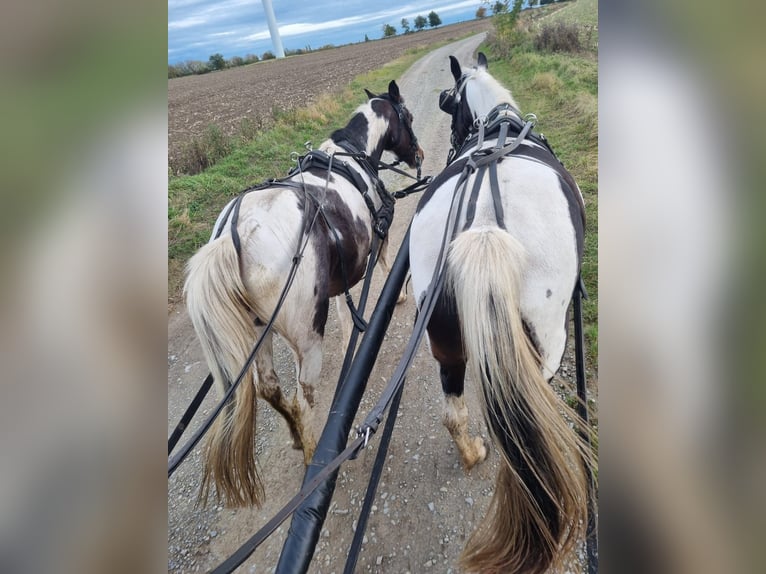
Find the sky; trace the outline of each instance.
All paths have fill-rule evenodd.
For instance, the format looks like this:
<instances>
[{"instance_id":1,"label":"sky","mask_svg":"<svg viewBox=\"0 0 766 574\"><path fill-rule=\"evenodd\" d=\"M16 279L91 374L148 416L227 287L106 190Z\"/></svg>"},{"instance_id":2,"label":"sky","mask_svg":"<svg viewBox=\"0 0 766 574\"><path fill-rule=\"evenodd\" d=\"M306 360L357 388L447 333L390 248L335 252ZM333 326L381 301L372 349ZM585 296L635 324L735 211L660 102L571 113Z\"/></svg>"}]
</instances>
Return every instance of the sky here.
<instances>
[{"instance_id":1,"label":"sky","mask_svg":"<svg viewBox=\"0 0 766 574\"><path fill-rule=\"evenodd\" d=\"M473 19L482 0L421 0L417 2L402 0L389 0L385 2L371 2L367 0L334 0L328 1L272 0L284 49L315 48L328 44L340 45L364 40L365 33L371 39L381 38L384 23L395 27L398 34L402 32L401 20L406 17L414 30L414 18L419 14L425 17L433 10L440 16L443 25ZM168 63L173 64L189 60L207 61L212 54L220 53L226 58L255 54L260 57L265 51L273 49L261 0L168 0Z\"/></svg>"}]
</instances>

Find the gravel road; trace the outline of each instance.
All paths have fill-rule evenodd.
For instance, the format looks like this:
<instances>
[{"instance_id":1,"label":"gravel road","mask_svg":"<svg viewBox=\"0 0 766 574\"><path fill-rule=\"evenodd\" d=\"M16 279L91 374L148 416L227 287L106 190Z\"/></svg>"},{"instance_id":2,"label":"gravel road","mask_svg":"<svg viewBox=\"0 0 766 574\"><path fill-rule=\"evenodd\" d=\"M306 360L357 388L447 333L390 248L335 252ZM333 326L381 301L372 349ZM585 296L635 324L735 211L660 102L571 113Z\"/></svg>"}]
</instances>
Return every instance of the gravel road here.
<instances>
[{"instance_id":1,"label":"gravel road","mask_svg":"<svg viewBox=\"0 0 766 574\"><path fill-rule=\"evenodd\" d=\"M466 475L460 464L459 456L441 422L442 396L436 365L423 342L407 379L402 404L356 571L383 573L457 572L456 564L464 543L485 512L491 497L498 456L491 448L487 460ZM291 441L285 422L270 409L259 404L257 451L267 495L262 509L194 508L200 473L200 459L197 451L170 480L168 488L169 550L168 570L174 572L208 571L231 554L299 490L303 474L302 454L290 448ZM414 64L397 82L414 117L414 128L426 155L423 174L436 174L445 163L449 139L449 118L437 108L438 92L452 84L448 58L451 53L468 62L485 35L480 34L435 50ZM335 494L309 573L342 573L377 448L377 437L358 459L342 466ZM184 308L178 307L169 318L168 377L169 433L208 371ZM395 366L411 330L415 311L412 294L396 309L355 424L372 408ZM333 305L328 323L322 381L317 390L316 434L325 420L342 358ZM273 572L289 525L289 520L262 545L238 571L252 573ZM398 202L391 238L391 256L395 255L419 199L411 197ZM294 378L291 355L284 345L276 344L275 362L284 387L292 393ZM471 432L487 435L479 419L474 387L469 380L467 390ZM371 305L383 284L382 273L376 269L372 290ZM409 184L399 175L385 181L391 191ZM570 360L566 360L561 375L568 380L574 376ZM210 397L203 406L203 412L213 404Z\"/></svg>"}]
</instances>

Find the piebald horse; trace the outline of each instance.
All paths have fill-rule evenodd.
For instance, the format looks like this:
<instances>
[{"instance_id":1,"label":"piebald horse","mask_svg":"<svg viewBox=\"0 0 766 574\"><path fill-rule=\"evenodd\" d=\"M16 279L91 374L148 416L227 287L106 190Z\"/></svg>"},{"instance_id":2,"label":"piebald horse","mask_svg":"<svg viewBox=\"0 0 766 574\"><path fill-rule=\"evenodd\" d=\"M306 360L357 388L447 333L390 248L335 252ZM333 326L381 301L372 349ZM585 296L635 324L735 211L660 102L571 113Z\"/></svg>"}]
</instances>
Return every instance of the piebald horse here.
<instances>
[{"instance_id":1,"label":"piebald horse","mask_svg":"<svg viewBox=\"0 0 766 574\"><path fill-rule=\"evenodd\" d=\"M394 202L378 178L379 162L384 151L390 151L412 168L420 165L424 156L412 129L412 115L406 108L396 83L392 81L386 94L374 95L367 90L368 101L358 107L346 127L332 133L311 156L312 162L305 162L278 184L262 186L229 203L218 218L211 240L189 260L184 290L188 311L220 395L233 383L273 313L302 237L308 232L307 244L290 290L276 317L273 329L284 338L294 354L298 383L291 402L284 397L273 365L272 335L270 331L255 359L256 377L250 367L230 402L212 425L205 449L201 499L206 501L212 487L228 506L261 505L263 490L254 455L256 397L264 398L288 423L295 449L303 449L304 463L309 464L317 443L312 428L314 393L322 365L322 344L331 296L335 297L344 341L349 339L352 319L342 294L363 277L377 222L373 213ZM380 261L387 273L386 241L382 241Z\"/></svg>"},{"instance_id":2,"label":"piebald horse","mask_svg":"<svg viewBox=\"0 0 766 574\"><path fill-rule=\"evenodd\" d=\"M445 404L443 421L457 445L466 471L486 458L487 450L481 437L470 437L467 428L468 412L463 396L466 365L478 385L483 414L501 459L493 500L486 516L466 545L460 562L467 571L502 573L540 573L559 565L583 536L587 513L587 469L593 461L586 442L575 432L585 430L576 413L558 398L548 383L560 366L567 339L568 306L578 280L583 247L584 211L580 190L541 137L529 130L509 91L488 74L486 57L480 53L477 68L463 71L455 57L450 57L455 86L440 95L440 108L452 116L452 151L448 167L433 181L419 203L412 224L410 242L411 271L414 293L420 307L433 279L444 241L444 281L428 325L430 349L439 366ZM449 237L443 235L449 224L454 231Z\"/></svg>"}]
</instances>

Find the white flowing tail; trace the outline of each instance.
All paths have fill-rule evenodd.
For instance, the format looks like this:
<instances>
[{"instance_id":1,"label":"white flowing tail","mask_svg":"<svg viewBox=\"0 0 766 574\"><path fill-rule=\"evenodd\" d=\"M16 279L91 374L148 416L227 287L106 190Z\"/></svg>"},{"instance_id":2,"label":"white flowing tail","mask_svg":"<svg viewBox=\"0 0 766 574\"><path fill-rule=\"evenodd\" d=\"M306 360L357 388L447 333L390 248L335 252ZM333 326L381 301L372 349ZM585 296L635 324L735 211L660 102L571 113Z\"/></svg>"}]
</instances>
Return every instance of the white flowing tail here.
<instances>
[{"instance_id":1,"label":"white flowing tail","mask_svg":"<svg viewBox=\"0 0 766 574\"><path fill-rule=\"evenodd\" d=\"M230 235L225 235L202 247L189 261L184 289L187 307L220 396L232 385L243 366L257 339L251 303L241 277L239 257ZM254 453L256 405L256 393L253 374L254 368L250 367L230 401L224 408L210 429L205 451L203 476L200 500L206 503L212 482L215 486L217 498L223 498L227 506L260 505L263 494L262 484L257 472Z\"/></svg>"},{"instance_id":2,"label":"white flowing tail","mask_svg":"<svg viewBox=\"0 0 766 574\"><path fill-rule=\"evenodd\" d=\"M568 423L579 424L578 416L554 394L543 375L539 356L525 331L520 311L520 288L525 252L521 244L508 233L498 228L479 228L464 232L451 244L448 259L447 289L454 292L469 366L474 380L481 382L480 400L491 435L502 457L494 495L487 516L468 541L461 560L466 571L538 574L558 565L583 535L587 519L587 489L586 466L592 461L588 445Z\"/></svg>"}]
</instances>

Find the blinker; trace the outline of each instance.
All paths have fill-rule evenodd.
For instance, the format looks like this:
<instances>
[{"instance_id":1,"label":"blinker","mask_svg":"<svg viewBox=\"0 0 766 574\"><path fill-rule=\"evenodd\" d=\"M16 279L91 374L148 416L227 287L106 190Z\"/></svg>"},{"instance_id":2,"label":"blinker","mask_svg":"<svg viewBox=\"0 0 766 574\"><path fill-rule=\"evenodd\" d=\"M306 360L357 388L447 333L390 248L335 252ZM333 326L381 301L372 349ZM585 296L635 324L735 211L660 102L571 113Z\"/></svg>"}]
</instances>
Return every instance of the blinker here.
<instances>
[{"instance_id":1,"label":"blinker","mask_svg":"<svg viewBox=\"0 0 766 574\"><path fill-rule=\"evenodd\" d=\"M454 114L456 107L457 102L453 90L444 90L440 93L439 100L439 106L441 110L450 115Z\"/></svg>"}]
</instances>

